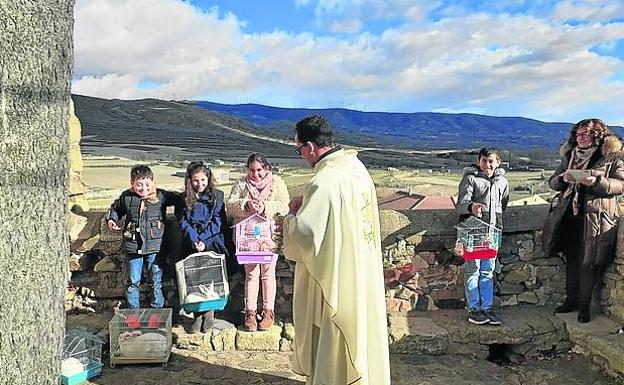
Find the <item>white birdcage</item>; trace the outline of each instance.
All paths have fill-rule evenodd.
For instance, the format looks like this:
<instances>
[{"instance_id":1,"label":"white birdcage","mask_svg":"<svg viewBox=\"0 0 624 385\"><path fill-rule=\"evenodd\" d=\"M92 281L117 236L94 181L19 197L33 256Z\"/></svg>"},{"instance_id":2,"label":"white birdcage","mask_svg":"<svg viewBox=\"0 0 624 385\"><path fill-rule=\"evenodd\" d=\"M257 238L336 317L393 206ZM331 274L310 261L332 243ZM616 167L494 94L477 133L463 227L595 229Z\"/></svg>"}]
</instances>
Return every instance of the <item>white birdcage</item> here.
<instances>
[{"instance_id":1,"label":"white birdcage","mask_svg":"<svg viewBox=\"0 0 624 385\"><path fill-rule=\"evenodd\" d=\"M276 245L273 239L273 223L260 215L254 214L238 223L234 226L235 230L236 251L237 261L241 264L266 264L273 263L279 256L275 253Z\"/></svg>"},{"instance_id":2,"label":"white birdcage","mask_svg":"<svg viewBox=\"0 0 624 385\"><path fill-rule=\"evenodd\" d=\"M227 279L227 272L225 258L224 254L218 254L211 251L207 252L201 252L192 254L175 264L178 284L180 303L185 312L200 312L212 310L223 310L228 301L229 293L229 287Z\"/></svg>"},{"instance_id":3,"label":"white birdcage","mask_svg":"<svg viewBox=\"0 0 624 385\"><path fill-rule=\"evenodd\" d=\"M169 358L172 345L172 312L170 308L153 309L122 309L114 315L109 324L110 340L110 364L112 368L116 364L153 363L161 363L165 366Z\"/></svg>"},{"instance_id":4,"label":"white birdcage","mask_svg":"<svg viewBox=\"0 0 624 385\"><path fill-rule=\"evenodd\" d=\"M88 332L81 330L74 329L66 332L63 350L61 368L61 384L66 385L72 385L79 384L87 380L100 374L102 366L101 358L103 341L99 338Z\"/></svg>"},{"instance_id":5,"label":"white birdcage","mask_svg":"<svg viewBox=\"0 0 624 385\"><path fill-rule=\"evenodd\" d=\"M455 248L455 252L460 256L467 260L482 259L490 259L496 257L501 241L501 230L495 226L485 222L471 215L469 218L455 226L457 230L457 238Z\"/></svg>"}]
</instances>

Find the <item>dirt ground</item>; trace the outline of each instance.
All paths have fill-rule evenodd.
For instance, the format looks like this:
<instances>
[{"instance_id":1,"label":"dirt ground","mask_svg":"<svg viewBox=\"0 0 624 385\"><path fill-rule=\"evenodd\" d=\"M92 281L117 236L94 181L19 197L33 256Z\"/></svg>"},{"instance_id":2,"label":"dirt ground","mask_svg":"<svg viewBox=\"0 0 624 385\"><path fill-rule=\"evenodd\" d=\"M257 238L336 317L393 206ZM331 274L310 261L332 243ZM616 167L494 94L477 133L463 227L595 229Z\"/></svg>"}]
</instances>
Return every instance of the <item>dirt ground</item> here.
<instances>
[{"instance_id":1,"label":"dirt ground","mask_svg":"<svg viewBox=\"0 0 624 385\"><path fill-rule=\"evenodd\" d=\"M399 385L550 385L606 385L617 384L618 380L609 378L602 374L581 357L573 354L568 354L554 358L528 361L511 366L501 366L477 357L452 355L441 356L391 355L392 384ZM101 376L93 379L89 384L107 385L130 384L140 385L173 384L219 384L224 385L249 384L296 385L305 383L304 377L295 375L290 369L290 353L278 352L244 352L238 351L197 353L174 349L166 368L159 365L136 365L116 366L113 370L106 364Z\"/></svg>"}]
</instances>

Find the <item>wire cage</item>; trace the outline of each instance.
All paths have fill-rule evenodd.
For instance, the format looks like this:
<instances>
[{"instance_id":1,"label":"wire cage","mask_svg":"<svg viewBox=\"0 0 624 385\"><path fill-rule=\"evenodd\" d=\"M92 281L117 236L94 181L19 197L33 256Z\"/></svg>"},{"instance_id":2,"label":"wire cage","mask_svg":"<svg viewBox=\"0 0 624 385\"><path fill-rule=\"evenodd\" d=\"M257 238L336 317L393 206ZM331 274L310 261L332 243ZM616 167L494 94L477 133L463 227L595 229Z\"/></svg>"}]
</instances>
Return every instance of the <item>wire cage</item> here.
<instances>
[{"instance_id":1,"label":"wire cage","mask_svg":"<svg viewBox=\"0 0 624 385\"><path fill-rule=\"evenodd\" d=\"M102 366L101 358L103 341L91 333L81 330L73 329L67 331L64 340L61 368L61 384L66 385L73 385L82 383L100 374Z\"/></svg>"},{"instance_id":2,"label":"wire cage","mask_svg":"<svg viewBox=\"0 0 624 385\"><path fill-rule=\"evenodd\" d=\"M455 252L466 260L483 259L488 259L495 258L499 249L501 240L501 229L491 224L485 222L471 215L468 219L455 226L457 230L457 238L455 248Z\"/></svg>"},{"instance_id":3,"label":"wire cage","mask_svg":"<svg viewBox=\"0 0 624 385\"><path fill-rule=\"evenodd\" d=\"M213 310L223 310L227 303L229 295L229 285L227 279L227 271L225 257L223 254L217 254L211 251L209 252L201 252L192 254L175 264L178 284L180 303L185 312L199 312Z\"/></svg>"},{"instance_id":4,"label":"wire cage","mask_svg":"<svg viewBox=\"0 0 624 385\"><path fill-rule=\"evenodd\" d=\"M274 262L278 256L275 252L276 245L273 239L273 225L271 221L257 214L255 214L235 224L236 253L237 259L240 264L269 264Z\"/></svg>"},{"instance_id":5,"label":"wire cage","mask_svg":"<svg viewBox=\"0 0 624 385\"><path fill-rule=\"evenodd\" d=\"M109 324L110 340L110 366L113 367L117 364L152 363L161 363L166 366L172 347L172 310L168 308L152 309L122 309L114 315Z\"/></svg>"}]
</instances>

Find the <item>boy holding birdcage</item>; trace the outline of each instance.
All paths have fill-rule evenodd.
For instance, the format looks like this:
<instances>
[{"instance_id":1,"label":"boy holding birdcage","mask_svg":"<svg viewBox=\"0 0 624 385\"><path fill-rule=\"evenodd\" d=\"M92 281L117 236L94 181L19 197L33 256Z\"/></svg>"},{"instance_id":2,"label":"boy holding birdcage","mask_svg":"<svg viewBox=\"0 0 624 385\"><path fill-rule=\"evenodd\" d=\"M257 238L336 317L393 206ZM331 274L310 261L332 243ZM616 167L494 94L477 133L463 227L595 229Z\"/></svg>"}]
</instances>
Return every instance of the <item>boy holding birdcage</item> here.
<instances>
[{"instance_id":1,"label":"boy holding birdcage","mask_svg":"<svg viewBox=\"0 0 624 385\"><path fill-rule=\"evenodd\" d=\"M486 238L495 233L499 235L502 228L502 218L508 202L509 196L508 182L504 175L504 170L499 168L501 161L501 155L498 149L491 147L484 147L479 151L477 164L464 168L464 175L459 187L457 208L461 222L471 217L479 218L486 231L477 234ZM468 322L475 324L501 325L501 321L494 313L492 309L493 295L493 275L495 264L495 252L480 259L466 259L464 264L465 270L465 292L469 315ZM495 241L498 247L499 239L486 239L484 243ZM470 240L475 241L474 236Z\"/></svg>"}]
</instances>

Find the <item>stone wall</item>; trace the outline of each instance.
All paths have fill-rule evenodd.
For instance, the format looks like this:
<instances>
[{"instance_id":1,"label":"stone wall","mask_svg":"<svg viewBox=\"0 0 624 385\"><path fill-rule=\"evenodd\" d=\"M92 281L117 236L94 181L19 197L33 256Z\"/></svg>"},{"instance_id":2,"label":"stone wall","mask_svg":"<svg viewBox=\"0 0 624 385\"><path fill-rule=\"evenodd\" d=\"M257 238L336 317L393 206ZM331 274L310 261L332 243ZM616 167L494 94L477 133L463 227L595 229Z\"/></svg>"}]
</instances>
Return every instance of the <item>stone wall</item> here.
<instances>
[{"instance_id":1,"label":"stone wall","mask_svg":"<svg viewBox=\"0 0 624 385\"><path fill-rule=\"evenodd\" d=\"M604 313L612 317L621 324L624 323L624 221L620 221L618 230L616 255L614 261L608 268L604 278L604 282L601 288L595 293L598 298L601 307ZM624 206L622 203L620 206L621 211L624 212Z\"/></svg>"},{"instance_id":2,"label":"stone wall","mask_svg":"<svg viewBox=\"0 0 624 385\"><path fill-rule=\"evenodd\" d=\"M70 283L71 287L66 303L66 309L76 312L92 313L110 309L119 302L125 306L125 294L124 290L127 280L127 273L125 267L125 255L120 251L121 235L119 231L110 231L104 221L105 211L91 211L87 217L89 221L75 243L82 245L83 251L78 261L70 264L72 272ZM169 214L166 225L166 230L160 255L164 271L163 284L166 300L165 306L175 307L179 302L174 269L175 262L183 259L181 232L174 217ZM292 319L292 303L294 265L280 256L276 269L277 288L275 310L278 318L287 321ZM231 296L224 317L236 323L243 320L238 318L244 307L243 268L231 259L227 266L230 277ZM149 288L147 284L141 287L141 301L149 292ZM260 294L258 309L262 309Z\"/></svg>"},{"instance_id":3,"label":"stone wall","mask_svg":"<svg viewBox=\"0 0 624 385\"><path fill-rule=\"evenodd\" d=\"M381 218L387 306L390 311L420 311L444 308L464 308L464 283L463 260L452 253L456 236L454 228L457 218L454 210L401 211L381 210ZM559 303L565 295L565 266L561 257L545 257L541 250L541 231L547 208L541 205L509 208L506 214L504 231L495 272L495 306L512 306L522 304L542 305ZM74 266L71 283L77 290L71 293L73 303L81 303L92 310L78 307L74 310L88 312L109 308L114 304L124 300L124 286L127 278L124 268L124 257L120 252L120 235L107 229L102 220L104 212L92 212L89 216L91 223L86 226L92 233L82 231L86 239L79 240L86 249L80 263ZM606 273L604 284L596 291L597 301L604 312L624 321L624 230L620 228L617 257ZM278 262L276 308L277 318L287 322L291 320L294 265L281 257ZM164 282L168 306L177 304L177 292L173 275L173 263L181 258L179 232L174 221L171 217L163 251L167 266ZM238 324L237 314L244 308L243 293L243 275L240 267L234 262L229 264L232 294L226 318ZM147 284L142 292L147 293Z\"/></svg>"},{"instance_id":4,"label":"stone wall","mask_svg":"<svg viewBox=\"0 0 624 385\"><path fill-rule=\"evenodd\" d=\"M382 210L381 215L387 304L389 309L403 311L412 310L433 310L439 308L464 308L464 283L463 260L452 253L457 233L454 227L458 219L454 210L393 211ZM541 230L548 207L542 205L509 208L506 213L503 237L496 264L495 281L495 306L514 306L522 303L540 305L558 303L565 294L565 269L561 257L545 257L541 250Z\"/></svg>"}]
</instances>

